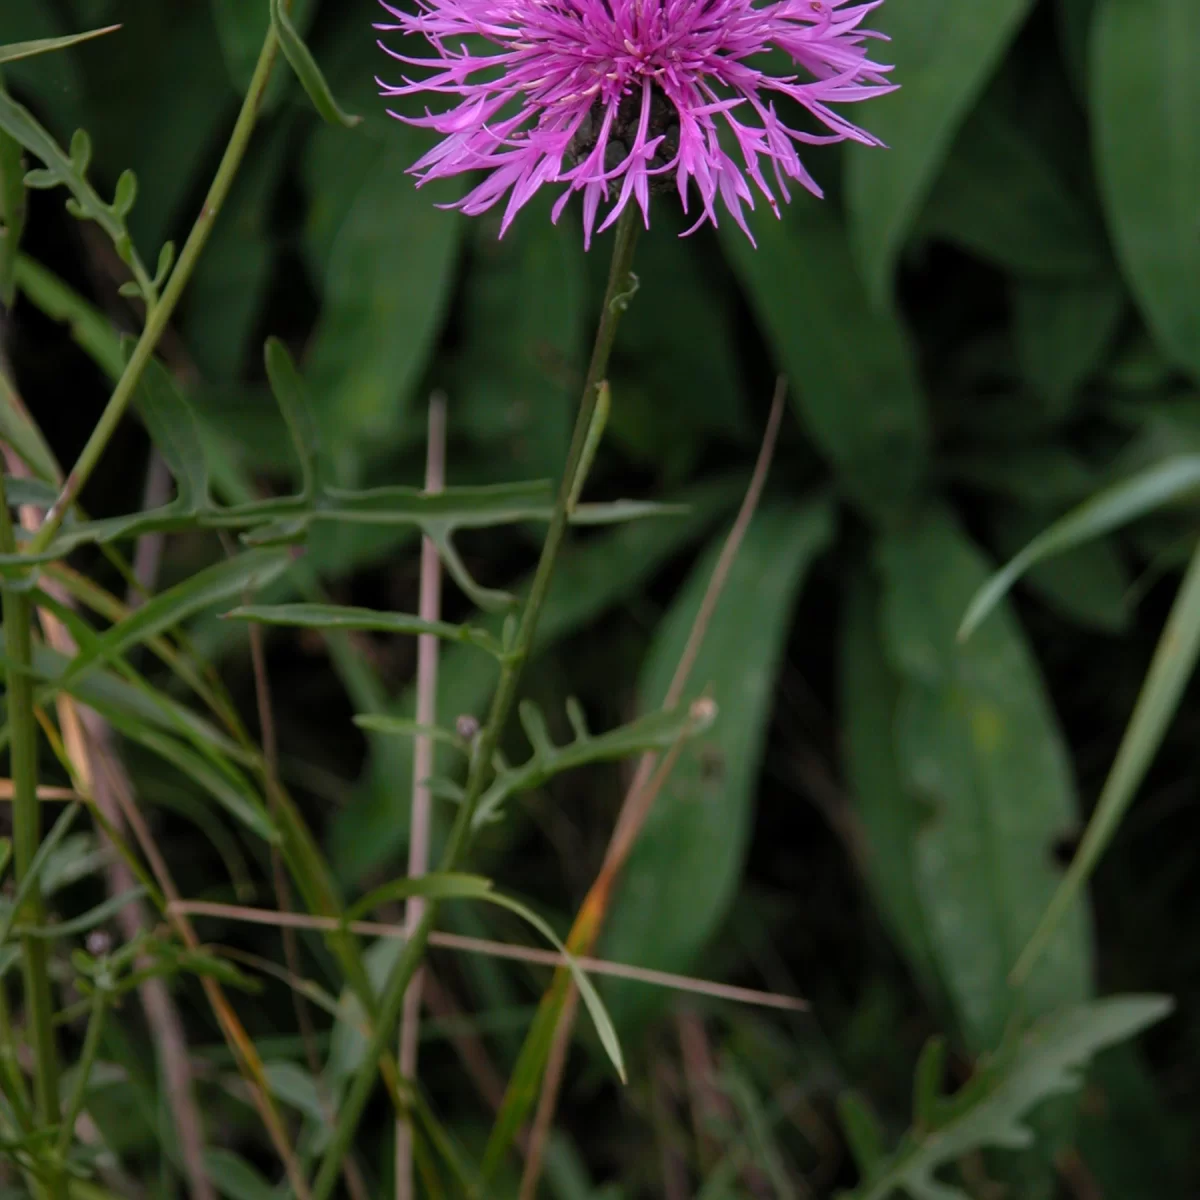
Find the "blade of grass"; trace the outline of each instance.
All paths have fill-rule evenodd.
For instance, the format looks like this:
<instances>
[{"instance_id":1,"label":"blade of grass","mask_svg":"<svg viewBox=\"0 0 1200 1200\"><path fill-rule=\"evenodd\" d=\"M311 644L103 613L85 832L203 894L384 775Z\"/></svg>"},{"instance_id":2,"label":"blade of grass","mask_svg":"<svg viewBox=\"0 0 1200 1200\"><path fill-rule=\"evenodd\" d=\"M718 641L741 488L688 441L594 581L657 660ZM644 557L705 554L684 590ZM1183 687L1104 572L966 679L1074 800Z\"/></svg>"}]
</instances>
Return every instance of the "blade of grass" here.
<instances>
[{"instance_id":1,"label":"blade of grass","mask_svg":"<svg viewBox=\"0 0 1200 1200\"><path fill-rule=\"evenodd\" d=\"M1111 769L1074 859L1012 972L1014 986L1023 983L1063 917L1091 875L1134 798L1166 734L1200 654L1200 548L1198 544L1180 586Z\"/></svg>"}]
</instances>

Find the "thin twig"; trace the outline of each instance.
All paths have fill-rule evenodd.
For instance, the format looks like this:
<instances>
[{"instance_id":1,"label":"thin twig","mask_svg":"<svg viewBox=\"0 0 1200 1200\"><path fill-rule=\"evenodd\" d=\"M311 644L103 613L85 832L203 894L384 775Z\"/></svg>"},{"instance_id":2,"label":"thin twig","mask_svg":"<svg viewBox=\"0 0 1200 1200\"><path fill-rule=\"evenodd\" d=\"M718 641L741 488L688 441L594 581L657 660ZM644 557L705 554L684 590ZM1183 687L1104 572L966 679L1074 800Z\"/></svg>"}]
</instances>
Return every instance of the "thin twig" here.
<instances>
[{"instance_id":1,"label":"thin twig","mask_svg":"<svg viewBox=\"0 0 1200 1200\"><path fill-rule=\"evenodd\" d=\"M806 1011L809 1005L803 999L585 956L572 956L577 966L592 973L734 1002L786 1011ZM183 900L172 897L167 906L170 914L218 918L255 924L330 932L341 931L400 940L408 938L406 925L360 920L343 922L333 918L205 901ZM567 967L570 960L560 952L523 946L443 932L433 932L429 938L430 944L437 947L559 968Z\"/></svg>"},{"instance_id":2,"label":"thin twig","mask_svg":"<svg viewBox=\"0 0 1200 1200\"><path fill-rule=\"evenodd\" d=\"M747 492L715 566L664 701L664 710L673 710L682 697L716 607L758 505L768 475L783 414L787 380L781 377L777 382L763 440ZM594 945L617 876L625 864L657 796L682 748L678 745L671 750L657 773L658 755L652 752L643 755L624 799L599 874L581 906L572 932L586 932L588 950ZM542 1158L551 1128L561 1086L577 1006L573 979L567 981L567 996L554 1033L538 1103L519 1195L520 1200L532 1200L540 1177Z\"/></svg>"},{"instance_id":3,"label":"thin twig","mask_svg":"<svg viewBox=\"0 0 1200 1200\"><path fill-rule=\"evenodd\" d=\"M434 741L427 733L419 733L414 740L414 748L408 874L415 879L428 871L432 798L428 782L434 770ZM426 730L436 723L437 682L439 639L431 634L418 637L416 724ZM400 1026L399 1059L400 1074L407 1080L415 1079L418 1055L420 1016L424 972L418 968L406 992ZM444 489L446 445L446 397L438 392L431 399L429 408L425 492L430 495ZM420 567L419 616L428 622L441 619L441 563L436 543L428 535L422 538ZM406 1113L397 1113L395 1133L395 1200L414 1200L412 1126ZM406 901L405 927L411 935L418 928L425 909L423 899L413 896Z\"/></svg>"}]
</instances>

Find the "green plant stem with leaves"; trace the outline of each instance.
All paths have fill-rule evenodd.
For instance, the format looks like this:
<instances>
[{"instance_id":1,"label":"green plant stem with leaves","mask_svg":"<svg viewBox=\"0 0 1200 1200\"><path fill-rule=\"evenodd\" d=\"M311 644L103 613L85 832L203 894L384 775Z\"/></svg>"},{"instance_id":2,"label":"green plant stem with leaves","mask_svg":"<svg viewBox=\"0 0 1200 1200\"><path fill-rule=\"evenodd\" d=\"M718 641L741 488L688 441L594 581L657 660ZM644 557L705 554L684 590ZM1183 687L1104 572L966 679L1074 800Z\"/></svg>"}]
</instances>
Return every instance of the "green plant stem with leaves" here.
<instances>
[{"instance_id":1,"label":"green plant stem with leaves","mask_svg":"<svg viewBox=\"0 0 1200 1200\"><path fill-rule=\"evenodd\" d=\"M41 817L38 798L37 730L33 699L32 658L32 608L28 593L5 587L2 598L7 661L6 693L11 736L12 811L15 875L18 889L28 875L41 840ZM35 1066L35 1092L38 1115L46 1125L56 1125L59 1119L59 1062L53 1020L53 1000L47 966L47 942L35 937L24 937L21 944L27 1019ZM15 530L2 478L0 474L0 553L16 552ZM25 914L32 925L42 924L43 910L36 880L28 893ZM49 1196L65 1195L62 1178L52 1183Z\"/></svg>"},{"instance_id":2,"label":"green plant stem with leaves","mask_svg":"<svg viewBox=\"0 0 1200 1200\"><path fill-rule=\"evenodd\" d=\"M616 226L612 260L596 338L556 504L515 639L505 663L489 713L472 755L465 792L438 869L451 872L461 866L470 842L475 814L485 789L494 753L514 702L524 666L529 656L574 501L583 482L578 477L588 464L585 449L591 440L600 394L619 323L637 281L631 271L638 232L636 205L627 206ZM369 1047L341 1105L336 1126L312 1187L312 1200L329 1200L373 1086L377 1061L392 1043L408 986L423 957L439 910L436 901L430 901L385 983Z\"/></svg>"},{"instance_id":3,"label":"green plant stem with leaves","mask_svg":"<svg viewBox=\"0 0 1200 1200\"><path fill-rule=\"evenodd\" d=\"M42 553L52 540L115 433L196 266L248 148L259 110L280 47L273 25L269 27L253 75L229 141L201 209L158 302L148 309L145 326L103 413L68 476L58 498L29 545L30 555Z\"/></svg>"}]
</instances>

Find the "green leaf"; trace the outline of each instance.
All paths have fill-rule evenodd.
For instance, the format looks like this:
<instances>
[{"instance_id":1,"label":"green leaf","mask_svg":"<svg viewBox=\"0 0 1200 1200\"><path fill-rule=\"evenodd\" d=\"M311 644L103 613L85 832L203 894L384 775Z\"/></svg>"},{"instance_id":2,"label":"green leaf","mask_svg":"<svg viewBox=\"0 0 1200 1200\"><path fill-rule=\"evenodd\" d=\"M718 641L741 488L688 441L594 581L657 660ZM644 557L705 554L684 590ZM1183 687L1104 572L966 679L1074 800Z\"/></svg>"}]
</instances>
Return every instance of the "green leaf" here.
<instances>
[{"instance_id":1,"label":"green leaf","mask_svg":"<svg viewBox=\"0 0 1200 1200\"><path fill-rule=\"evenodd\" d=\"M0 436L31 469L40 480L54 482L60 480L60 471L56 460L37 425L29 418L4 373L0 371Z\"/></svg>"},{"instance_id":2,"label":"green leaf","mask_svg":"<svg viewBox=\"0 0 1200 1200\"><path fill-rule=\"evenodd\" d=\"M383 905L416 896L434 899L474 899L489 898L494 890L494 883L489 879L481 876L450 872L434 872L421 876L396 879L373 890L346 910L345 917L347 921L358 920Z\"/></svg>"},{"instance_id":3,"label":"green leaf","mask_svg":"<svg viewBox=\"0 0 1200 1200\"><path fill-rule=\"evenodd\" d=\"M1042 561L1029 568L1027 583L1049 606L1067 619L1104 633L1120 633L1128 628L1131 618L1131 578L1118 549L1109 541L1096 540ZM998 549L1007 554L1014 554L1048 523L1044 512L1004 509L993 521Z\"/></svg>"},{"instance_id":4,"label":"green leaf","mask_svg":"<svg viewBox=\"0 0 1200 1200\"><path fill-rule=\"evenodd\" d=\"M964 124L919 220L919 233L953 242L1015 276L1039 280L1086 279L1094 286L1111 268L1100 222L1072 194L1030 134L1015 122L997 99L988 98Z\"/></svg>"},{"instance_id":5,"label":"green leaf","mask_svg":"<svg viewBox=\"0 0 1200 1200\"><path fill-rule=\"evenodd\" d=\"M916 881L916 846L922 823L921 806L906 785L897 756L894 732L901 685L884 656L878 624L878 597L864 574L854 580L846 608L841 651L841 698L845 724L844 745L846 772L865 843L860 868L879 912L903 952L914 975L929 997L937 997L940 977Z\"/></svg>"},{"instance_id":6,"label":"green leaf","mask_svg":"<svg viewBox=\"0 0 1200 1200\"><path fill-rule=\"evenodd\" d=\"M314 496L320 482L318 471L319 442L316 424L301 376L286 346L277 338L267 338L264 349L264 362L271 388L289 431L301 472L301 495Z\"/></svg>"},{"instance_id":7,"label":"green leaf","mask_svg":"<svg viewBox=\"0 0 1200 1200\"><path fill-rule=\"evenodd\" d=\"M271 27L270 5L263 3L246 3L242 0L211 0L212 15L229 76L239 93L244 94L248 89L268 31ZM317 5L310 0L295 0L288 15L296 31L307 30ZM280 98L287 80L286 72L278 71L271 78L261 106L262 112L270 112Z\"/></svg>"},{"instance_id":8,"label":"green leaf","mask_svg":"<svg viewBox=\"0 0 1200 1200\"><path fill-rule=\"evenodd\" d=\"M89 931L114 917L121 909L146 895L145 887L137 886L119 895L111 897L78 916L69 920L41 926L18 926L16 931L21 936L49 940L75 936Z\"/></svg>"},{"instance_id":9,"label":"green leaf","mask_svg":"<svg viewBox=\"0 0 1200 1200\"><path fill-rule=\"evenodd\" d=\"M476 815L476 824L481 825L499 816L504 802L513 795L539 788L556 775L594 762L615 761L651 750L668 750L680 741L700 736L708 729L716 716L715 705L697 704L690 709L681 707L669 712L652 712L641 718L597 736L581 735L563 747L555 746L550 742L543 718L531 703L522 702L521 716L534 751L530 759L519 767L500 769L480 800Z\"/></svg>"},{"instance_id":10,"label":"green leaf","mask_svg":"<svg viewBox=\"0 0 1200 1200\"><path fill-rule=\"evenodd\" d=\"M122 655L126 650L168 630L207 608L261 588L285 570L290 561L289 555L278 551L261 550L246 552L201 571L149 600L130 615L100 635L90 649L74 658L58 682L58 687L67 687L89 671Z\"/></svg>"},{"instance_id":11,"label":"green leaf","mask_svg":"<svg viewBox=\"0 0 1200 1200\"><path fill-rule=\"evenodd\" d=\"M996 1046L1007 1023L1019 1012L1030 1018L1085 998L1090 988L1090 946L1085 911L1075 904L1040 970L1018 991L1009 988L1008 973L1056 889L1059 873L1052 854L1056 840L1074 829L1079 819L1067 750L1031 652L1010 612L998 611L965 647L955 640L959 612L987 571L981 556L948 520L933 514L911 530L884 538L878 552L884 582L881 618L885 650L902 683L894 735L904 785L927 811L915 843L916 887L934 953L968 1045L978 1052Z\"/></svg>"},{"instance_id":12,"label":"green leaf","mask_svg":"<svg viewBox=\"0 0 1200 1200\"><path fill-rule=\"evenodd\" d=\"M1017 964L1013 974L1024 976L1043 953L1102 856L1142 782L1177 711L1185 687L1192 676L1200 650L1200 550L1198 546L1179 589L1115 759L1077 853Z\"/></svg>"},{"instance_id":13,"label":"green leaf","mask_svg":"<svg viewBox=\"0 0 1200 1200\"><path fill-rule=\"evenodd\" d=\"M745 486L744 479L723 478L671 497L681 502L682 515L669 521L640 522L623 526L612 533L565 549L553 578L535 642L535 656L637 594L652 576L710 527L718 515L734 507ZM395 780L412 778L412 746L389 735L374 739L368 772L353 804L337 817L333 830L333 856L341 874L354 879L385 862L403 846L410 816L407 790L395 788ZM497 675L496 667L469 648L451 647L439 666L438 725L450 729L459 715L482 715ZM411 718L415 704L415 692L410 686L387 714ZM496 637L501 635L502 619L494 616L478 621ZM374 705L366 696L355 697L356 708L369 709ZM527 591L528 579L517 589L520 596Z\"/></svg>"},{"instance_id":14,"label":"green leaf","mask_svg":"<svg viewBox=\"0 0 1200 1200\"><path fill-rule=\"evenodd\" d=\"M1001 570L992 575L975 593L962 619L959 638L968 639L1024 573L1039 562L1087 543L1165 506L1200 491L1200 455L1182 455L1161 462L1098 494L1053 524L1031 542Z\"/></svg>"},{"instance_id":15,"label":"green leaf","mask_svg":"<svg viewBox=\"0 0 1200 1200\"><path fill-rule=\"evenodd\" d=\"M833 512L826 503L774 507L761 510L749 528L710 623L683 702L708 693L721 714L709 732L691 741L663 788L617 884L603 936L603 955L621 962L686 972L727 913L740 881L751 826L778 665L799 590L811 564L833 537ZM701 558L658 629L638 684L644 711L660 710L724 541L719 538ZM621 1028L647 1016L662 997L645 989L605 984Z\"/></svg>"},{"instance_id":16,"label":"green leaf","mask_svg":"<svg viewBox=\"0 0 1200 1200\"><path fill-rule=\"evenodd\" d=\"M265 625L315 629L333 629L376 632L415 636L432 635L444 640L478 647L498 658L504 657L501 645L486 631L469 626L426 620L409 614L380 612L363 608L307 603L239 607L225 614L226 619L248 621Z\"/></svg>"},{"instance_id":17,"label":"green leaf","mask_svg":"<svg viewBox=\"0 0 1200 1200\"><path fill-rule=\"evenodd\" d=\"M1080 386L1099 368L1126 311L1125 294L1114 278L1076 281L1017 281L1012 288L1013 328L1019 362L1026 379L1048 403L1051 416L1063 417Z\"/></svg>"},{"instance_id":18,"label":"green leaf","mask_svg":"<svg viewBox=\"0 0 1200 1200\"><path fill-rule=\"evenodd\" d=\"M1082 1085L1082 1071L1099 1051L1124 1041L1164 1018L1174 1006L1167 997L1127 996L1094 1001L1048 1016L1022 1037L1006 1044L994 1058L981 1064L970 1081L950 1099L940 1101L941 1119L934 1127L911 1129L887 1162L881 1162L847 1200L886 1200L900 1191L911 1200L966 1200L966 1192L939 1182L935 1173L982 1148L1018 1149L1030 1145L1035 1135L1024 1121L1029 1112L1048 1098L1077 1091Z\"/></svg>"},{"instance_id":19,"label":"green leaf","mask_svg":"<svg viewBox=\"0 0 1200 1200\"><path fill-rule=\"evenodd\" d=\"M722 228L723 246L737 272L782 369L789 377L789 396L810 436L844 479L845 488L874 517L894 520L918 491L925 468L928 436L924 400L907 334L892 316L872 310L858 281L842 229L829 206L798 196L778 220L764 219L756 224L757 250L730 223Z\"/></svg>"},{"instance_id":20,"label":"green leaf","mask_svg":"<svg viewBox=\"0 0 1200 1200\"><path fill-rule=\"evenodd\" d=\"M1200 53L1200 8L1191 0L1102 0L1097 13L1092 45L1092 108L1100 182L1117 253L1143 315L1165 352L1200 380L1200 303L1197 299L1197 281L1200 277L1200 233L1196 202L1200 191L1200 75L1194 68Z\"/></svg>"},{"instance_id":21,"label":"green leaf","mask_svg":"<svg viewBox=\"0 0 1200 1200\"><path fill-rule=\"evenodd\" d=\"M368 451L374 441L392 439L432 351L449 304L463 225L457 215L436 208L430 195L415 190L402 136L395 148L376 155L339 226L324 277L324 305L311 348L308 377L326 444L333 448L354 445Z\"/></svg>"},{"instance_id":22,"label":"green leaf","mask_svg":"<svg viewBox=\"0 0 1200 1200\"><path fill-rule=\"evenodd\" d=\"M208 466L198 424L193 412L166 368L156 360L151 360L144 370L136 394L136 402L152 441L161 455L176 484L178 507L189 512L210 504Z\"/></svg>"},{"instance_id":23,"label":"green leaf","mask_svg":"<svg viewBox=\"0 0 1200 1200\"><path fill-rule=\"evenodd\" d=\"M0 906L0 946L7 942L15 920L38 882L40 876L60 843L81 811L81 804L73 802L64 809L39 845L11 899L4 902L4 906Z\"/></svg>"},{"instance_id":24,"label":"green leaf","mask_svg":"<svg viewBox=\"0 0 1200 1200\"><path fill-rule=\"evenodd\" d=\"M26 191L24 182L25 168L21 145L6 132L0 131L0 306L11 308L15 297L15 276L20 242L23 234L27 214Z\"/></svg>"},{"instance_id":25,"label":"green leaf","mask_svg":"<svg viewBox=\"0 0 1200 1200\"><path fill-rule=\"evenodd\" d=\"M272 1095L303 1114L317 1125L325 1125L328 1119L325 1107L322 1103L318 1083L310 1073L291 1061L264 1062L263 1070Z\"/></svg>"},{"instance_id":26,"label":"green leaf","mask_svg":"<svg viewBox=\"0 0 1200 1200\"><path fill-rule=\"evenodd\" d=\"M0 64L10 63L18 60L65 49L120 29L120 25L112 25L81 33L67 36L0 45Z\"/></svg>"},{"instance_id":27,"label":"green leaf","mask_svg":"<svg viewBox=\"0 0 1200 1200\"><path fill-rule=\"evenodd\" d=\"M280 0L270 0L270 18L283 52L316 110L327 123L349 129L359 124L363 118L345 112L339 107L324 77Z\"/></svg>"},{"instance_id":28,"label":"green leaf","mask_svg":"<svg viewBox=\"0 0 1200 1200\"><path fill-rule=\"evenodd\" d=\"M851 243L873 302L881 306L890 291L895 265L957 133L1031 8L1031 0L991 0L987 3L945 4L943 0L906 0L872 13L872 24L891 37L887 59L897 64L895 79L901 90L868 103L854 118L886 143L889 149L851 147L846 169Z\"/></svg>"},{"instance_id":29,"label":"green leaf","mask_svg":"<svg viewBox=\"0 0 1200 1200\"><path fill-rule=\"evenodd\" d=\"M229 1200L278 1200L278 1194L256 1169L240 1156L230 1151L218 1148L204 1150L204 1164L211 1181L221 1194Z\"/></svg>"}]
</instances>

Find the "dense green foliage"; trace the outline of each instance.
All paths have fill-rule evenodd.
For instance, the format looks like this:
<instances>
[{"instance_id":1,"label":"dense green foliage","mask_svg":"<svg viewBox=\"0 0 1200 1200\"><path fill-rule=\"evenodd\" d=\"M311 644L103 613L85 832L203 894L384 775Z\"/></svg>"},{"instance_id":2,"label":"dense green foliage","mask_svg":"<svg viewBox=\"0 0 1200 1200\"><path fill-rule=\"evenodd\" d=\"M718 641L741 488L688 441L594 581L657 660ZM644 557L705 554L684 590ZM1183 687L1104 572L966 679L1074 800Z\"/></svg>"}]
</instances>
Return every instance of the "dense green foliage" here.
<instances>
[{"instance_id":1,"label":"dense green foliage","mask_svg":"<svg viewBox=\"0 0 1200 1200\"><path fill-rule=\"evenodd\" d=\"M1200 480L1200 12L1197 0L890 0L875 15L902 90L854 113L891 148L814 148L805 160L829 194L753 215L754 248L730 220L682 240L683 215L660 196L610 366L611 416L549 593L468 858L426 885L441 931L529 945L565 936L602 863L634 755L683 747L610 898L595 957L806 997L802 1014L591 975L538 1194L560 1200L855 1196L1169 1199L1199 1190L1200 1044L1165 999L1187 1011L1200 983L1191 947L1196 695L1187 689L1200 638L1195 497ZM24 1195L59 1136L20 1111L37 1031L19 968L46 955L65 1064L60 1110L91 1118L69 1161L110 1195L177 1196L187 1177L157 1041L133 987L164 977L186 1032L212 1182L231 1200L285 1195L286 1174L211 1004L219 984L257 1048L285 1132L311 1179L354 1077L375 1071L362 1029L401 943L354 939L337 915L401 919L413 773L415 639L441 637L434 843L445 844L469 783L473 732L513 660L517 623L555 500L569 443L607 274L611 234L585 255L573 206L555 228L543 196L498 240L499 215L463 219L405 174L428 136L387 116L374 77L397 70L374 45L374 0L265 0L43 0L0 6L0 419L10 504L48 508L115 386L138 386L75 511L30 559L0 542L10 680L16 619L42 613L24 679L43 717L42 782L100 792L73 754L66 695L98 714L181 897L307 912L334 922L284 948L278 929L196 914L197 947L157 916L133 939L119 910L169 899L144 846L116 896L113 850L80 806L47 805L42 850L4 842L0 960L14 1034L0 1049L0 1195ZM416 1118L421 1195L517 1197L522 1155L490 1132L551 973L540 966L436 947ZM273 15L284 43L246 157L176 312L144 364L143 296L156 306L220 161ZM769 481L711 620L680 708L660 712L754 462L777 374L789 401ZM391 1196L393 1121L381 1086L352 1144L365 1195ZM423 496L428 400L448 398L447 495ZM416 620L420 534L437 542L447 573L441 624ZM153 596L126 610L127 558L159 552ZM250 632L264 639L273 721L258 712ZM16 777L25 736L11 682L2 736ZM119 22L121 31L47 53L36 42ZM63 621L75 646L53 643L44 614ZM1048 529L1006 577L996 570Z\"/></svg>"}]
</instances>

